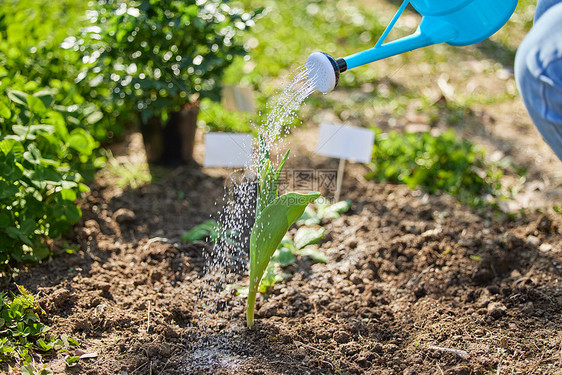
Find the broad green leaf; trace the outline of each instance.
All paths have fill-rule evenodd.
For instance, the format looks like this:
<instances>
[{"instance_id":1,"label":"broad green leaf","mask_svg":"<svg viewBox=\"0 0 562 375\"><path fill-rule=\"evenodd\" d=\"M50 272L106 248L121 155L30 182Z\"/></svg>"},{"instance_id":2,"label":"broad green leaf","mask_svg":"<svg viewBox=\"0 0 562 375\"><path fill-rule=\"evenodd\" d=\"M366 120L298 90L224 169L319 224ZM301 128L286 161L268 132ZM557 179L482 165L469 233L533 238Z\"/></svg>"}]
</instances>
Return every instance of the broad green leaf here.
<instances>
[{"instance_id":1,"label":"broad green leaf","mask_svg":"<svg viewBox=\"0 0 562 375\"><path fill-rule=\"evenodd\" d=\"M0 117L7 119L9 119L11 116L11 111L7 105L3 102L0 101Z\"/></svg>"},{"instance_id":2,"label":"broad green leaf","mask_svg":"<svg viewBox=\"0 0 562 375\"><path fill-rule=\"evenodd\" d=\"M90 192L90 188L86 185L84 183L80 183L78 184L79 192L84 193Z\"/></svg>"},{"instance_id":3,"label":"broad green leaf","mask_svg":"<svg viewBox=\"0 0 562 375\"><path fill-rule=\"evenodd\" d=\"M268 288L279 282L280 282L289 276L287 273L279 272L278 268L274 263L270 263L267 267L258 289L259 292L265 294Z\"/></svg>"},{"instance_id":4,"label":"broad green leaf","mask_svg":"<svg viewBox=\"0 0 562 375\"><path fill-rule=\"evenodd\" d=\"M18 192L19 190L18 186L8 183L4 181L0 180L0 199L4 199L15 196Z\"/></svg>"},{"instance_id":5,"label":"broad green leaf","mask_svg":"<svg viewBox=\"0 0 562 375\"><path fill-rule=\"evenodd\" d=\"M69 135L64 118L59 112L51 111L48 115L48 122L52 124L55 128L55 132L61 140L66 141L64 142L68 141Z\"/></svg>"},{"instance_id":6,"label":"broad green leaf","mask_svg":"<svg viewBox=\"0 0 562 375\"><path fill-rule=\"evenodd\" d=\"M27 106L27 94L23 92L15 90L9 90L7 93L8 98L15 103L25 106Z\"/></svg>"},{"instance_id":7,"label":"broad green leaf","mask_svg":"<svg viewBox=\"0 0 562 375\"><path fill-rule=\"evenodd\" d=\"M51 252L50 251L46 246L38 246L34 248L34 255L38 257L36 258L43 259L50 255Z\"/></svg>"},{"instance_id":8,"label":"broad green leaf","mask_svg":"<svg viewBox=\"0 0 562 375\"><path fill-rule=\"evenodd\" d=\"M17 239L21 233L16 227L6 227L5 230L6 234L12 238Z\"/></svg>"},{"instance_id":9,"label":"broad green leaf","mask_svg":"<svg viewBox=\"0 0 562 375\"><path fill-rule=\"evenodd\" d=\"M42 102L45 108L49 108L54 104L55 100L55 96L54 96L56 91L47 89L39 91L33 94L34 97L39 98Z\"/></svg>"},{"instance_id":10,"label":"broad green leaf","mask_svg":"<svg viewBox=\"0 0 562 375\"><path fill-rule=\"evenodd\" d=\"M325 229L321 227L319 228L315 228L301 227L296 231L294 238L294 242L297 249L301 249L308 245L317 243L323 238L325 233Z\"/></svg>"},{"instance_id":11,"label":"broad green leaf","mask_svg":"<svg viewBox=\"0 0 562 375\"><path fill-rule=\"evenodd\" d=\"M317 225L321 223L321 217L316 213L312 207L308 206L307 206L302 216L298 219L296 223L298 226L305 225L309 226L313 225Z\"/></svg>"},{"instance_id":12,"label":"broad green leaf","mask_svg":"<svg viewBox=\"0 0 562 375\"><path fill-rule=\"evenodd\" d=\"M219 230L219 225L216 221L211 219L204 222L194 227L189 231L183 234L181 238L182 242L190 242L199 241L203 240L208 237L217 237Z\"/></svg>"},{"instance_id":13,"label":"broad green leaf","mask_svg":"<svg viewBox=\"0 0 562 375\"><path fill-rule=\"evenodd\" d=\"M75 191L70 189L62 189L60 192L62 199L73 202L77 199L77 196Z\"/></svg>"},{"instance_id":14,"label":"broad green leaf","mask_svg":"<svg viewBox=\"0 0 562 375\"><path fill-rule=\"evenodd\" d=\"M0 229L8 227L11 221L10 217L9 215L4 213L0 213Z\"/></svg>"},{"instance_id":15,"label":"broad green leaf","mask_svg":"<svg viewBox=\"0 0 562 375\"><path fill-rule=\"evenodd\" d=\"M39 348L40 349L44 351L48 351L52 349L54 347L54 343L46 343L44 340L40 339L36 341Z\"/></svg>"},{"instance_id":16,"label":"broad green leaf","mask_svg":"<svg viewBox=\"0 0 562 375\"><path fill-rule=\"evenodd\" d=\"M331 219L335 219L339 218L341 214L347 212L351 207L352 203L350 200L346 200L335 203L331 205L318 205L318 211L319 215L323 218Z\"/></svg>"},{"instance_id":17,"label":"broad green leaf","mask_svg":"<svg viewBox=\"0 0 562 375\"><path fill-rule=\"evenodd\" d=\"M36 227L36 223L35 220L31 219L26 219L21 222L20 227L20 231L21 231L23 235L28 236L32 234Z\"/></svg>"},{"instance_id":18,"label":"broad green leaf","mask_svg":"<svg viewBox=\"0 0 562 375\"><path fill-rule=\"evenodd\" d=\"M65 363L66 363L68 367L72 367L76 365L80 358L80 356L69 356L65 358Z\"/></svg>"},{"instance_id":19,"label":"broad green leaf","mask_svg":"<svg viewBox=\"0 0 562 375\"><path fill-rule=\"evenodd\" d=\"M5 139L1 141L0 142L0 151L5 152L3 153L8 154L10 151L18 158L22 157L25 150L22 144L19 142L15 140L11 139Z\"/></svg>"},{"instance_id":20,"label":"broad green leaf","mask_svg":"<svg viewBox=\"0 0 562 375\"><path fill-rule=\"evenodd\" d=\"M192 229L188 232L183 233L181 237L181 241L184 242L188 242L201 241L205 239L205 238L209 236L209 232L207 230L198 228L197 227Z\"/></svg>"},{"instance_id":21,"label":"broad green leaf","mask_svg":"<svg viewBox=\"0 0 562 375\"><path fill-rule=\"evenodd\" d=\"M65 219L68 223L74 223L81 219L80 218L82 213L80 208L71 202L69 201L63 200L58 204L53 211L57 217Z\"/></svg>"},{"instance_id":22,"label":"broad green leaf","mask_svg":"<svg viewBox=\"0 0 562 375\"><path fill-rule=\"evenodd\" d=\"M46 112L46 108L43 102L40 98L30 95L28 95L26 99L28 105L30 110L34 113L38 114L42 114Z\"/></svg>"},{"instance_id":23,"label":"broad green leaf","mask_svg":"<svg viewBox=\"0 0 562 375\"><path fill-rule=\"evenodd\" d=\"M87 155L91 155L92 151L92 146L89 137L83 129L74 129L71 133L69 139L69 146L77 151L82 154Z\"/></svg>"},{"instance_id":24,"label":"broad green leaf","mask_svg":"<svg viewBox=\"0 0 562 375\"><path fill-rule=\"evenodd\" d=\"M312 192L307 194L291 193L286 194L277 198L263 209L260 215L256 220L253 227L250 239L250 291L256 291L270 259L291 225L302 215L306 206L320 196L320 193Z\"/></svg>"}]
</instances>

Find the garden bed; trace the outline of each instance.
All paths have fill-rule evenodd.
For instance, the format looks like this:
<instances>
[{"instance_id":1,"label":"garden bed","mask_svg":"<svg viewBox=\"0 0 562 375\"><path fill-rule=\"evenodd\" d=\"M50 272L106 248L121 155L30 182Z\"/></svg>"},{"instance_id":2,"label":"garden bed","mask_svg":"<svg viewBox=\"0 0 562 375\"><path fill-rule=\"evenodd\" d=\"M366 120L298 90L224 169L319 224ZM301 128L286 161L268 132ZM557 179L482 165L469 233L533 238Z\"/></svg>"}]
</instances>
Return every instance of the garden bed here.
<instances>
[{"instance_id":1,"label":"garden bed","mask_svg":"<svg viewBox=\"0 0 562 375\"><path fill-rule=\"evenodd\" d=\"M61 358L48 362L55 373L122 374L459 374L557 373L562 370L562 216L549 209L543 212L530 210L509 219L505 215L472 210L446 195L431 195L399 185L379 184L362 178L367 169L359 164L347 167L343 197L354 202L346 216L325 223L326 235L319 248L329 256L326 264L315 263L305 257L289 268L290 277L272 287L266 300L259 295L256 306L256 325L252 330L245 327L244 298L216 287L218 278L226 283L247 284L247 279L231 271L205 273L205 244L183 244L180 240L182 233L215 213L223 195L223 182L229 171L179 167L156 181L134 189L120 187L100 176L83 203L83 220L66 239L80 249L77 254L59 257L50 262L23 272L15 281L38 295L53 332L78 338L84 351L97 354L96 358L80 360L75 367L68 369ZM287 168L337 169L337 161L311 156L301 144L294 144ZM134 134L126 152L133 156L141 142L138 134Z\"/></svg>"}]
</instances>

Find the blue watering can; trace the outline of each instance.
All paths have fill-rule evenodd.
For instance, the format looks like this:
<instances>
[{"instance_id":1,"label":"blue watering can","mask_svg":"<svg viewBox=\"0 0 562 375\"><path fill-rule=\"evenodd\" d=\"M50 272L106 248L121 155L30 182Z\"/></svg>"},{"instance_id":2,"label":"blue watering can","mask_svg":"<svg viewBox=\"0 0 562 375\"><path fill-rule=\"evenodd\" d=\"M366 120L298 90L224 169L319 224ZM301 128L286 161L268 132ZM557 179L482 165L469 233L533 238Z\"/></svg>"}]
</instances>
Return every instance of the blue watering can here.
<instances>
[{"instance_id":1,"label":"blue watering can","mask_svg":"<svg viewBox=\"0 0 562 375\"><path fill-rule=\"evenodd\" d=\"M326 53L316 52L308 57L306 65L309 77L318 91L326 93L334 89L338 82L340 73L356 67L415 49L444 42L456 46L464 46L474 44L484 40L492 35L497 31L507 22L517 6L517 0L404 0L397 12L373 48L368 49L343 58L335 59ZM403 38L382 44L400 16L410 3L423 17L415 33Z\"/></svg>"}]
</instances>

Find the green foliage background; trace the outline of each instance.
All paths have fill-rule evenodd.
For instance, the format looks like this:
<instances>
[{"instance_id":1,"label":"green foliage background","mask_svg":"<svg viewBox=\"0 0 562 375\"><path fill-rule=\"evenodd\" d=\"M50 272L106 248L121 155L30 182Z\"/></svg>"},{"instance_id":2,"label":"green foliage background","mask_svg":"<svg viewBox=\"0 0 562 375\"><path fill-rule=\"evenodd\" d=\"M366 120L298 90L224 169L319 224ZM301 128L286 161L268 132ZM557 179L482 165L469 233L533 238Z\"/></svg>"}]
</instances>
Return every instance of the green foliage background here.
<instances>
[{"instance_id":1,"label":"green foliage background","mask_svg":"<svg viewBox=\"0 0 562 375\"><path fill-rule=\"evenodd\" d=\"M246 13L222 0L175 2L156 0L94 1L87 3L75 0L55 2L43 0L6 0L0 10L0 274L5 276L9 267L22 262L35 262L50 257L55 249L53 241L71 228L82 216L76 200L89 188L84 184L105 161L98 150L102 142L111 141L137 108L150 115L176 110L195 93L217 100L223 71L237 55L243 55L246 49L234 38L250 25L255 14Z\"/></svg>"},{"instance_id":2,"label":"green foliage background","mask_svg":"<svg viewBox=\"0 0 562 375\"><path fill-rule=\"evenodd\" d=\"M40 260L52 254L52 241L81 217L76 201L86 189L84 184L104 161L97 151L100 145L118 136L124 123L131 121L131 113L155 97L159 107L174 106L198 93L207 98L201 104L200 125L212 130L248 132L252 123L258 127L267 111L267 102L311 52L321 50L341 57L373 45L389 20L394 2L378 9L366 2L346 0L272 0L210 1L215 10L196 5L195 1L127 0L125 10L117 12L121 5L116 0L101 0L88 3L77 0L6 0L0 10L0 191L0 267L22 260ZM497 95L460 95L438 107L422 90L443 69L456 70L466 58L497 61L486 69L492 74L511 64L518 44L532 24L534 1L519 1L517 10L510 23L489 41L470 48L435 46L355 69L342 75L337 95L312 95L298 117L304 122L317 120L317 114L328 107L341 121L371 127L375 118L399 118L409 111L428 114L430 124L461 128L469 121L474 106L514 100L515 94L503 92ZM436 139L429 135L399 137L398 133L389 133L376 146L374 152L381 165L374 165L372 176L464 196L457 182L465 181L480 193L497 190L497 179L502 172L486 165L482 152L458 138L451 144L452 133ZM253 86L258 104L258 115L226 112L217 101L222 82ZM404 66L414 73L417 65L430 67L429 73L405 85L392 78ZM412 30L399 23L392 38L406 34ZM159 6L153 14L143 13L148 3ZM150 39L153 48L141 51L144 39ZM155 74L158 58L164 65L159 76ZM175 37L185 41L184 45L170 43ZM172 62L179 57L182 65L174 69ZM445 185L426 185L439 180ZM130 75L132 63L138 67Z\"/></svg>"}]
</instances>

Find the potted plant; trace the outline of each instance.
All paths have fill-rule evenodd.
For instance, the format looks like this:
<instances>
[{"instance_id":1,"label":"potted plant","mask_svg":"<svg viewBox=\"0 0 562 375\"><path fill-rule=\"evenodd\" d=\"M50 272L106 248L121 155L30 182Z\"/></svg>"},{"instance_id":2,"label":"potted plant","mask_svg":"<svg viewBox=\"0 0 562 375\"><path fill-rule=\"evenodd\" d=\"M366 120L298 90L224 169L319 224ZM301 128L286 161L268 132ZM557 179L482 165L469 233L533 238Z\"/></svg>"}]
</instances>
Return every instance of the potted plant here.
<instances>
[{"instance_id":1,"label":"potted plant","mask_svg":"<svg viewBox=\"0 0 562 375\"><path fill-rule=\"evenodd\" d=\"M230 5L228 0L184 1L156 0L97 0L87 14L92 25L84 29L84 61L89 64L88 74L91 87L102 84L110 86L114 103L123 111L132 111L137 113L145 141L149 161L169 163L186 162L191 160L200 99L207 97L213 100L220 100L221 80L225 70L237 55L245 55L246 50L237 37L251 26L255 17L261 10L247 13Z\"/></svg>"}]
</instances>

